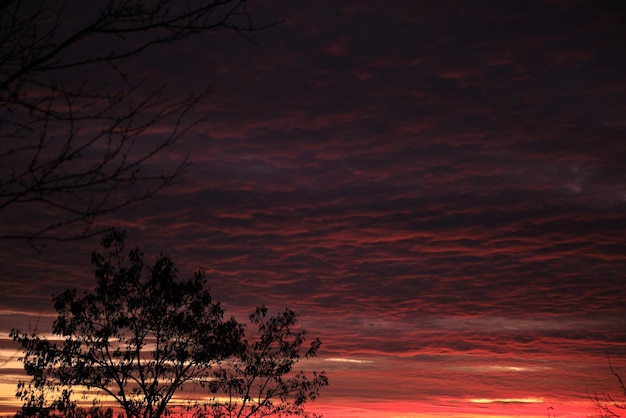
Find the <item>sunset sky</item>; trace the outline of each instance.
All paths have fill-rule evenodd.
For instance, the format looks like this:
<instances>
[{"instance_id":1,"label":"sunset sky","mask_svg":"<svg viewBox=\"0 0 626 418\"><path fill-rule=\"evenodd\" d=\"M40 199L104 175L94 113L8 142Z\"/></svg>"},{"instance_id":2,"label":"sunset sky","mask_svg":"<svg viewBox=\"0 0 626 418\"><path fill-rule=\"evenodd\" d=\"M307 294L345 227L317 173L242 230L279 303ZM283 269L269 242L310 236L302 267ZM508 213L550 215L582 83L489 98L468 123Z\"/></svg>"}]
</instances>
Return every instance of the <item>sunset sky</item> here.
<instances>
[{"instance_id":1,"label":"sunset sky","mask_svg":"<svg viewBox=\"0 0 626 418\"><path fill-rule=\"evenodd\" d=\"M153 198L115 213L101 222L127 231L132 245L140 246L149 257L163 252L176 260L182 277L205 268L215 297L238 319L262 303L275 312L289 306L299 315L301 325L323 342L319 357L306 366L326 372L331 383L307 410L332 418L589 417L596 413L587 393L619 392L606 360L607 351L616 370L626 373L626 2L605 0L484 1L256 0L249 5L260 24L284 19L283 23L255 34L256 44L232 33L212 33L153 50L134 63L137 72L167 85L172 96L211 86L213 94L193 112L206 119L159 158L159 165L170 166L188 154L192 165L182 180ZM13 357L16 347L7 339L10 328L48 330L54 315L50 296L71 287L91 289L95 284L88 254L98 248L99 236L78 242L48 244L40 254L21 241L0 241L0 363ZM13 396L20 365L14 359L0 368L0 416L17 410ZM33 213L18 218L27 226Z\"/></svg>"}]
</instances>

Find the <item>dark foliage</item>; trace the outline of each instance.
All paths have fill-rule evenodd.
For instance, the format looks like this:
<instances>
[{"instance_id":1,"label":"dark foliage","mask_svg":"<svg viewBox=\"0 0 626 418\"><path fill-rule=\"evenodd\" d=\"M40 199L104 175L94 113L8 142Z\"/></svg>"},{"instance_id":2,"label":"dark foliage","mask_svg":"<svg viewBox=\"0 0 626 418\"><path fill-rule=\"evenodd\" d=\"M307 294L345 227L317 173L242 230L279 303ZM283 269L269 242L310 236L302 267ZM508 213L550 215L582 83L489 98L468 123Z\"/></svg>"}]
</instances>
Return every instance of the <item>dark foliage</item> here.
<instances>
[{"instance_id":1,"label":"dark foliage","mask_svg":"<svg viewBox=\"0 0 626 418\"><path fill-rule=\"evenodd\" d=\"M313 372L310 378L302 371L291 375L293 367L301 358L301 351L305 338L306 332L292 330L296 322L296 314L288 309L273 317L267 317L267 308L263 306L250 315L250 321L259 328L256 337L250 340L244 340L242 350L238 356L228 358L218 372L218 379L212 389L228 400L212 404L211 412L213 417L235 417L304 415L304 405L307 400L315 400L319 395L319 389L329 383L324 373ZM304 354L305 359L315 356L321 344L319 339L315 339Z\"/></svg>"},{"instance_id":2,"label":"dark foliage","mask_svg":"<svg viewBox=\"0 0 626 418\"><path fill-rule=\"evenodd\" d=\"M301 349L305 340L305 332L293 330L297 316L290 310L269 318L265 307L258 308L249 318L259 328L255 339L246 339L243 326L234 319L225 319L221 305L213 301L203 271L186 280L178 280L175 264L165 256L159 257L152 266L146 265L141 251L135 248L126 253L124 248L125 234L114 232L103 239L102 244L109 254L92 253L92 263L96 269L97 286L94 292L80 295L74 288L54 297L54 307L59 315L53 325L54 341L13 330L10 336L22 346L24 368L31 381L18 383L17 397L24 403L16 417L112 417L114 413L111 403L127 418L156 418L170 414L174 395L183 393L185 387L203 390L204 396L175 404L199 416L263 416L304 415L304 402L316 399L320 388L329 384L323 372L308 378L304 372L292 374L292 368L301 358ZM316 339L304 354L305 358L315 355L320 345Z\"/></svg>"}]
</instances>

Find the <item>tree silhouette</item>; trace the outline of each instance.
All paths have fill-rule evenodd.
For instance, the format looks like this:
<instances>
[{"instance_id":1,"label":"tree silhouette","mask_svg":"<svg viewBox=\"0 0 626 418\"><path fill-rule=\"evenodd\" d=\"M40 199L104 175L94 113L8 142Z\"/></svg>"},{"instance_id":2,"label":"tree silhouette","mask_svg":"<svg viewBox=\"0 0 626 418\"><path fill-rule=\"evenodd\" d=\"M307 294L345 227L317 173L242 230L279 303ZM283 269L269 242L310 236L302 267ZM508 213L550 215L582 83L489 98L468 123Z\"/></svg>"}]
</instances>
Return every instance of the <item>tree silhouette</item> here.
<instances>
[{"instance_id":1,"label":"tree silhouette","mask_svg":"<svg viewBox=\"0 0 626 418\"><path fill-rule=\"evenodd\" d=\"M602 418L611 418L609 417L617 418L621 417L623 413L626 413L626 404L624 401L620 401L614 398L610 393L606 392L599 394L594 392L594 394L589 396L600 413ZM607 360L611 374L616 378L620 392L621 392L622 396L626 397L626 387L620 374L615 371L611 362L609 354L607 352Z\"/></svg>"},{"instance_id":2,"label":"tree silhouette","mask_svg":"<svg viewBox=\"0 0 626 418\"><path fill-rule=\"evenodd\" d=\"M141 250L134 248L125 255L125 233L113 232L101 241L108 254L92 253L92 263L96 269L97 286L94 292L80 295L74 288L54 297L54 308L59 314L53 325L54 340L13 330L10 336L21 345L25 372L32 380L19 382L16 396L24 403L16 417L113 417L116 409L127 418L158 418L170 414L173 407L186 408L198 416L206 416L210 411L216 416L266 416L270 410L277 416L304 415L303 403L317 398L319 388L329 383L323 372L309 379L304 373L291 373L294 364L301 360L300 349L305 340L305 332L292 330L296 315L288 310L274 317L266 318L266 307L258 308L251 318L259 327L258 342L250 342L245 337L245 327L232 318L226 320L220 304L212 301L204 273L198 272L186 281L178 281L176 266L168 257L160 256L151 267L146 265ZM185 388L204 389L202 396L184 401L174 396L186 394ZM319 340L314 340L304 357L315 355L320 345ZM227 401L217 394L231 394ZM253 400L251 388L256 389Z\"/></svg>"},{"instance_id":3,"label":"tree silhouette","mask_svg":"<svg viewBox=\"0 0 626 418\"><path fill-rule=\"evenodd\" d=\"M170 99L162 82L155 84L149 77L138 75L136 59L152 47L177 42L194 35L221 30L231 30L250 38L251 32L257 30L246 7L247 0L106 0L88 1L2 0L0 4L0 212L6 217L27 213L33 214L29 223L7 224L0 233L1 239L54 240L71 240L99 234L103 229L94 226L95 218L152 196L181 176L188 164L184 157L168 169L159 168L158 156L190 130L198 120L189 114L195 105L208 96L209 91L201 88L187 97Z\"/></svg>"},{"instance_id":4,"label":"tree silhouette","mask_svg":"<svg viewBox=\"0 0 626 418\"><path fill-rule=\"evenodd\" d=\"M292 372L293 367L301 358L301 349L305 339L306 332L292 330L296 322L296 314L288 309L273 317L267 317L267 308L262 306L249 316L250 321L259 328L255 339L244 340L242 350L236 357L228 358L217 373L218 378L213 391L222 395L225 401L213 404L211 409L212 417L238 417L304 415L304 403L308 400L315 400L319 395L319 389L329 383L324 373L313 372L311 378L301 371L285 379L285 375ZM305 358L315 356L321 344L316 338L304 354Z\"/></svg>"}]
</instances>

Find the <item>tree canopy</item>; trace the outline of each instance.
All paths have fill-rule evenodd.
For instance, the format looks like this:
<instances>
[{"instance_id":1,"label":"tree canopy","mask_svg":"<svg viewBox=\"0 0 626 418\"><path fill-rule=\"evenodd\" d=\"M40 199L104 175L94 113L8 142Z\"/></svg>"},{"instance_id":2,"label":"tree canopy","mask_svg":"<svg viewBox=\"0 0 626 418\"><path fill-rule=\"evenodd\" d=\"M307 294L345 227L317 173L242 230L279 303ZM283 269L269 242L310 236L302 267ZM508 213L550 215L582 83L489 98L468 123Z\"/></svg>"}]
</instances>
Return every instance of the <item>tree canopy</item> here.
<instances>
[{"instance_id":1,"label":"tree canopy","mask_svg":"<svg viewBox=\"0 0 626 418\"><path fill-rule=\"evenodd\" d=\"M58 314L52 329L53 339L13 330L10 335L22 347L24 368L31 381L19 383L16 396L24 403L17 417L111 417L117 413L129 418L156 418L164 416L179 407L198 416L245 417L303 415L306 400L315 400L328 381L324 373L294 372L293 368L302 359L315 356L320 346L318 338L304 348L306 332L296 328L296 315L290 309L271 317L266 307L258 307L249 317L257 330L246 337L246 327L233 318L226 319L221 305L212 299L205 274L200 270L187 280L178 280L176 267L172 260L162 254L151 266L146 264L143 253L137 248L125 251L125 233L113 232L101 240L107 254L94 252L91 258L97 281L96 291L79 294L76 289L69 289L54 298L54 308ZM194 389L195 397L184 389Z\"/></svg>"}]
</instances>

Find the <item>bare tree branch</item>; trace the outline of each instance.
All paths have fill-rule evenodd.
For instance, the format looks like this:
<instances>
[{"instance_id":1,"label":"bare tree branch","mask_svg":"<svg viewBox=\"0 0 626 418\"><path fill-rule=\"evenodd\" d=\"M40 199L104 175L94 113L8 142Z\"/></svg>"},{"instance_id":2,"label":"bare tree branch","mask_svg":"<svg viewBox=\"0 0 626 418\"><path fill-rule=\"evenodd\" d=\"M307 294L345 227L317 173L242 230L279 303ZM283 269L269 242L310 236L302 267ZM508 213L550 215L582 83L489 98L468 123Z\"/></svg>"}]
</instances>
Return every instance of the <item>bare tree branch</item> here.
<instances>
[{"instance_id":1,"label":"bare tree branch","mask_svg":"<svg viewBox=\"0 0 626 418\"><path fill-rule=\"evenodd\" d=\"M600 413L603 418L613 417L618 418L622 416L622 411L626 411L626 402L616 400L609 392L603 392L601 395L594 391L593 395L588 393L588 395L591 400ZM615 377L622 395L626 398L626 387L622 379L621 375L616 372L612 364L609 353L607 351L607 360L611 374Z\"/></svg>"},{"instance_id":2,"label":"bare tree branch","mask_svg":"<svg viewBox=\"0 0 626 418\"><path fill-rule=\"evenodd\" d=\"M193 0L182 2L171 0L102 0L89 7L89 13L79 18L70 11L84 2L32 0L1 0L0 5L0 213L8 219L28 213L33 221L23 229L14 223L2 229L0 239L25 239L31 242L50 240L74 240L101 233L103 228L95 225L97 218L152 196L181 177L189 166L185 156L167 170L159 168L159 155L186 134L202 119L191 112L211 91L207 89L180 99L169 98L164 85L152 86L153 80L132 76L132 62L151 47L177 42L194 35L221 30L234 31L249 39L258 28L254 26L245 0Z\"/></svg>"}]
</instances>

